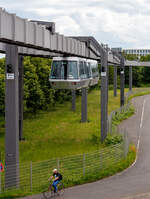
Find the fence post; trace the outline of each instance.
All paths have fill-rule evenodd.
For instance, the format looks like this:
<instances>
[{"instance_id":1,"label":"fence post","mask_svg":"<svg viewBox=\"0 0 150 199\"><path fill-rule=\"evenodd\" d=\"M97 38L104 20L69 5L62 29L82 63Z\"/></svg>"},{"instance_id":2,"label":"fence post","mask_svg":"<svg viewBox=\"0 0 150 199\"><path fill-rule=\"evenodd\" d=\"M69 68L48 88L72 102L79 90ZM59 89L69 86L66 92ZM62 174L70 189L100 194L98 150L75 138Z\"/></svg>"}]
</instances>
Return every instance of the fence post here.
<instances>
[{"instance_id":1,"label":"fence post","mask_svg":"<svg viewBox=\"0 0 150 199\"><path fill-rule=\"evenodd\" d=\"M60 161L58 157L57 159L57 168L59 171L60 167Z\"/></svg>"},{"instance_id":2,"label":"fence post","mask_svg":"<svg viewBox=\"0 0 150 199\"><path fill-rule=\"evenodd\" d=\"M2 191L2 181L1 174L2 172L0 170L0 195ZM0 163L1 165L1 161Z\"/></svg>"},{"instance_id":3,"label":"fence post","mask_svg":"<svg viewBox=\"0 0 150 199\"><path fill-rule=\"evenodd\" d=\"M32 161L30 164L30 190L32 193Z\"/></svg>"},{"instance_id":4,"label":"fence post","mask_svg":"<svg viewBox=\"0 0 150 199\"><path fill-rule=\"evenodd\" d=\"M85 162L85 154L83 154L83 176L85 176L85 165L86 167Z\"/></svg>"},{"instance_id":5,"label":"fence post","mask_svg":"<svg viewBox=\"0 0 150 199\"><path fill-rule=\"evenodd\" d=\"M128 149L129 147L128 143L128 139L126 131L124 131L124 157L126 157L128 153Z\"/></svg>"},{"instance_id":6,"label":"fence post","mask_svg":"<svg viewBox=\"0 0 150 199\"><path fill-rule=\"evenodd\" d=\"M112 136L112 122L113 112L111 112L110 117L110 133Z\"/></svg>"},{"instance_id":7,"label":"fence post","mask_svg":"<svg viewBox=\"0 0 150 199\"><path fill-rule=\"evenodd\" d=\"M102 163L103 165L103 157L101 151L99 151L100 155L99 153L100 161L100 169L104 168L103 167Z\"/></svg>"}]
</instances>

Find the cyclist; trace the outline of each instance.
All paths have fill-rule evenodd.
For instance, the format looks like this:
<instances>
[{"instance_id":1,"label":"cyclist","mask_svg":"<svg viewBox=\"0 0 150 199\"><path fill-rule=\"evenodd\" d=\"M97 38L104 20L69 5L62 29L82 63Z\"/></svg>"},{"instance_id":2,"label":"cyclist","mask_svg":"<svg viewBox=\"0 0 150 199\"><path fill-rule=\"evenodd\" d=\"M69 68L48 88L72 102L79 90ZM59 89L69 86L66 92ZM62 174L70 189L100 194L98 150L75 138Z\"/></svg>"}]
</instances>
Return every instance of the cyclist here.
<instances>
[{"instance_id":1,"label":"cyclist","mask_svg":"<svg viewBox=\"0 0 150 199\"><path fill-rule=\"evenodd\" d=\"M52 186L54 187L54 193L57 193L57 186L62 179L62 175L59 173L57 169L55 169L53 170L53 174L49 179L49 180L53 180ZM50 186L49 189L50 191Z\"/></svg>"}]
</instances>

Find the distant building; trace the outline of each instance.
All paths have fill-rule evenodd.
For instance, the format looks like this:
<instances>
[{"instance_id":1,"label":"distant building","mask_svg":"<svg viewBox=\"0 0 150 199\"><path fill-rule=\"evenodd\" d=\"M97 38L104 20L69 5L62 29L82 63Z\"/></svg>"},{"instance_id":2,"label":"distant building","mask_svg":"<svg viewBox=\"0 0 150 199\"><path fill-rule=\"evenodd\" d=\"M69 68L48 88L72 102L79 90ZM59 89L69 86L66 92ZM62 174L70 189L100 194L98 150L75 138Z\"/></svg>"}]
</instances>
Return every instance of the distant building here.
<instances>
[{"instance_id":1,"label":"distant building","mask_svg":"<svg viewBox=\"0 0 150 199\"><path fill-rule=\"evenodd\" d=\"M142 56L146 56L146 55L150 54L150 49L123 49L123 52L126 54L131 54L139 56L138 57Z\"/></svg>"}]
</instances>

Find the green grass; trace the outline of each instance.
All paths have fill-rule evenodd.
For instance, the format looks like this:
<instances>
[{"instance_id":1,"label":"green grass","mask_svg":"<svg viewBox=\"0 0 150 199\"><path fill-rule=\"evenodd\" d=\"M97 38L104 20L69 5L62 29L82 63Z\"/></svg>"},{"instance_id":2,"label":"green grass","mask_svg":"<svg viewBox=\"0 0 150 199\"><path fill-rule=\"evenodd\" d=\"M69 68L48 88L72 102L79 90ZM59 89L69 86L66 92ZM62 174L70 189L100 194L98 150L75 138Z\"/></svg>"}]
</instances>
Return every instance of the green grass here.
<instances>
[{"instance_id":1,"label":"green grass","mask_svg":"<svg viewBox=\"0 0 150 199\"><path fill-rule=\"evenodd\" d=\"M100 136L100 90L94 90L89 92L88 99L88 123L80 123L81 115L81 97L77 97L76 108L76 112L71 112L71 102L66 102L63 104L57 104L51 112L42 112L36 115L26 115L24 122L24 133L25 141L20 142L20 161L23 162L33 161L33 162L45 160L50 159L56 157L60 157L84 153L91 151L97 150L103 147L102 143L94 145L92 141L92 135ZM119 90L117 97L113 97L113 91L109 91L109 101L108 112L110 112L120 107L120 101ZM4 119L0 117L0 140L1 138L0 149L4 158ZM140 91L144 89L133 89Z\"/></svg>"},{"instance_id":2,"label":"green grass","mask_svg":"<svg viewBox=\"0 0 150 199\"><path fill-rule=\"evenodd\" d=\"M23 162L32 161L37 162L35 161L50 159L54 157L60 157L68 155L79 154L84 152L93 151L99 149L104 146L100 145L94 145L90 142L92 134L100 135L100 90L94 90L89 93L88 98L88 123L80 123L81 115L81 97L77 97L76 109L75 113L71 111L71 103L67 102L63 104L57 104L52 112L42 112L36 115L28 115L24 121L24 131L25 141L20 143L20 161ZM109 112L119 107L119 95L115 99L111 90L109 93ZM1 148L2 152L4 152L4 128L0 126Z\"/></svg>"},{"instance_id":3,"label":"green grass","mask_svg":"<svg viewBox=\"0 0 150 199\"><path fill-rule=\"evenodd\" d=\"M124 111L121 113L117 113L112 119L112 124L116 126L118 126L122 121L127 119L133 115L135 111L134 107L132 106L134 105L130 105L129 109Z\"/></svg>"},{"instance_id":4,"label":"green grass","mask_svg":"<svg viewBox=\"0 0 150 199\"><path fill-rule=\"evenodd\" d=\"M139 93L134 93L130 96L129 96L128 100L132 100L130 99L140 96L149 95L150 93L150 91L143 91Z\"/></svg>"},{"instance_id":5,"label":"green grass","mask_svg":"<svg viewBox=\"0 0 150 199\"><path fill-rule=\"evenodd\" d=\"M56 157L61 157L71 155L79 154L91 151L97 150L103 147L102 143L94 145L92 141L92 135L100 136L100 90L92 90L88 96L88 120L91 122L85 123L80 123L81 115L81 97L77 97L76 108L76 112L71 112L71 102L67 102L63 104L57 104L51 112L42 112L36 115L26 115L24 122L24 131L25 141L20 143L20 161L22 162L35 161L33 162L40 161L50 159ZM119 90L117 97L113 97L113 91L109 91L109 101L108 112L110 112L120 107L120 101ZM0 137L1 141L0 146L0 151L4 160L4 119L0 117ZM133 98L136 95L150 94L147 88L139 88L137 89L132 89L136 92L140 92L142 94L134 94ZM130 116L129 112L125 117L123 116L120 122Z\"/></svg>"}]
</instances>

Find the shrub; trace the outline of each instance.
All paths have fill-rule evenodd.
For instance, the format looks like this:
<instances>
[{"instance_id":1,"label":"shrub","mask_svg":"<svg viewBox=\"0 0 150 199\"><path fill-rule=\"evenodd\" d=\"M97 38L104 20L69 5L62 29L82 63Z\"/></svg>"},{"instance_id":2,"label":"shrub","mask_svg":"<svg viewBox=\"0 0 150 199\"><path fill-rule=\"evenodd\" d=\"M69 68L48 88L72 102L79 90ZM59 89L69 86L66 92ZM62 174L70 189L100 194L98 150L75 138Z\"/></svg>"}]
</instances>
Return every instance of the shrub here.
<instances>
[{"instance_id":1,"label":"shrub","mask_svg":"<svg viewBox=\"0 0 150 199\"><path fill-rule=\"evenodd\" d=\"M119 143L123 142L123 136L121 135L115 135L111 136L113 135L108 135L105 140L104 143L106 146L111 145L119 144Z\"/></svg>"},{"instance_id":2,"label":"shrub","mask_svg":"<svg viewBox=\"0 0 150 199\"><path fill-rule=\"evenodd\" d=\"M100 137L94 134L93 133L91 137L91 141L94 145L98 145L100 142Z\"/></svg>"}]
</instances>

